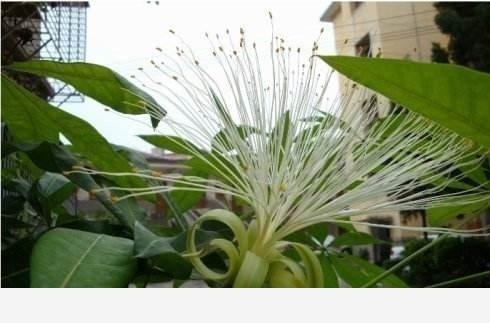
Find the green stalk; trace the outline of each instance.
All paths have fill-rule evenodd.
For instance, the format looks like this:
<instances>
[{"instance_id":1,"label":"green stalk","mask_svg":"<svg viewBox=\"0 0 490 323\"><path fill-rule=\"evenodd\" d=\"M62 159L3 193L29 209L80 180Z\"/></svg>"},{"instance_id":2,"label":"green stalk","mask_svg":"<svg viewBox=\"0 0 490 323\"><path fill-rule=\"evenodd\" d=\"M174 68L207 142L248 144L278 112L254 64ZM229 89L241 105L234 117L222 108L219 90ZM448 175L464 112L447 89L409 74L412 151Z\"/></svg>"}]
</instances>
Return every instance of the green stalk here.
<instances>
[{"instance_id":1,"label":"green stalk","mask_svg":"<svg viewBox=\"0 0 490 323\"><path fill-rule=\"evenodd\" d=\"M234 282L233 287L238 288L258 288L262 287L266 279L269 268L269 262L253 253L254 252L247 251Z\"/></svg>"},{"instance_id":2,"label":"green stalk","mask_svg":"<svg viewBox=\"0 0 490 323\"><path fill-rule=\"evenodd\" d=\"M404 266L413 259L417 257L450 235L446 233L438 237L425 246L415 252L384 272L367 283L361 286L361 288L368 288L372 287L376 284L381 281L385 278Z\"/></svg>"},{"instance_id":3,"label":"green stalk","mask_svg":"<svg viewBox=\"0 0 490 323\"><path fill-rule=\"evenodd\" d=\"M424 287L427 288L443 287L448 286L457 283L470 280L477 278L488 276L490 276L490 270L483 272L466 276L458 278L443 282L435 284L428 286Z\"/></svg>"}]
</instances>

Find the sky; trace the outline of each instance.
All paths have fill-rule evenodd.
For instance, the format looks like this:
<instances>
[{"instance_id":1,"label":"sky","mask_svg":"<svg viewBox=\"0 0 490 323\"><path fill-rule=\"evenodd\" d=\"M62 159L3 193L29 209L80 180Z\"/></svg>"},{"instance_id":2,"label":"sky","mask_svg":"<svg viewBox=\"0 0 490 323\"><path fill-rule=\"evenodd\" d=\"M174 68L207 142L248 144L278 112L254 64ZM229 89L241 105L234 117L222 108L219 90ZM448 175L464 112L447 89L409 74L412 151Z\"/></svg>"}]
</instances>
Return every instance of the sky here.
<instances>
[{"instance_id":1,"label":"sky","mask_svg":"<svg viewBox=\"0 0 490 323\"><path fill-rule=\"evenodd\" d=\"M212 1L208 0L150 1L91 1L87 13L87 30L86 61L106 66L128 78L137 71L138 67L148 65L150 60L156 55L155 47L175 51L169 40L169 29L175 30L192 48L196 54L209 55L209 49L203 33L223 33L226 29L238 33L240 26L244 28L248 36L258 43L270 40L270 23L268 12L273 12L275 33L285 38L296 47L309 48L318 35L321 28L325 27L325 36L319 46L319 53L324 54L335 54L332 25L320 22L320 17L331 1L317 0L282 0ZM61 108L89 122L110 142L148 152L152 147L136 135L153 133L146 116L131 117L134 121L113 113L104 112L104 106L86 97L84 103L66 103Z\"/></svg>"}]
</instances>

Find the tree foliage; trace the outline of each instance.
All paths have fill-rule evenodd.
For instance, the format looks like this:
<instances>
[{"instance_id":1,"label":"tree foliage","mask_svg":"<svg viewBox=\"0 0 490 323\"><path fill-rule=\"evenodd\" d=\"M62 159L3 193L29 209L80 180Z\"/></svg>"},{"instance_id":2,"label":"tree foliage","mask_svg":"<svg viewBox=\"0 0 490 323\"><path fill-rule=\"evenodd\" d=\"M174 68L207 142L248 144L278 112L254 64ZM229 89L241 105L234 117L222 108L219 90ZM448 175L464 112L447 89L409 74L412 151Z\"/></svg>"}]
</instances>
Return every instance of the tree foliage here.
<instances>
[{"instance_id":1,"label":"tree foliage","mask_svg":"<svg viewBox=\"0 0 490 323\"><path fill-rule=\"evenodd\" d=\"M451 62L486 72L490 72L490 3L482 2L442 2L434 4L438 12L434 20L443 34L449 35L449 42L446 49L437 43L433 43L432 54L432 60L435 62L446 63Z\"/></svg>"}]
</instances>

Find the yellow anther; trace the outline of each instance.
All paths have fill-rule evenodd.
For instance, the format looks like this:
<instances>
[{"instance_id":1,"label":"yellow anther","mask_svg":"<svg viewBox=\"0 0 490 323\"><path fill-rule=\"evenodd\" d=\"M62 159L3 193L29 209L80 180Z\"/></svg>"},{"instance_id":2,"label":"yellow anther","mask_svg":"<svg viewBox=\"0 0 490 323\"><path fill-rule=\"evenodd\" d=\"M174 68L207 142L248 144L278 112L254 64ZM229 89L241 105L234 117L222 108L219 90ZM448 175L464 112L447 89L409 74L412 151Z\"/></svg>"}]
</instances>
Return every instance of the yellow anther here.
<instances>
[{"instance_id":1,"label":"yellow anther","mask_svg":"<svg viewBox=\"0 0 490 323\"><path fill-rule=\"evenodd\" d=\"M162 173L158 171L152 171L151 174L152 176L157 177L161 177L162 175Z\"/></svg>"},{"instance_id":2,"label":"yellow anther","mask_svg":"<svg viewBox=\"0 0 490 323\"><path fill-rule=\"evenodd\" d=\"M286 184L282 183L279 185L279 191L282 192L286 191L287 187Z\"/></svg>"},{"instance_id":3,"label":"yellow anther","mask_svg":"<svg viewBox=\"0 0 490 323\"><path fill-rule=\"evenodd\" d=\"M119 198L114 196L111 196L110 198L113 203L117 203L119 200Z\"/></svg>"}]
</instances>

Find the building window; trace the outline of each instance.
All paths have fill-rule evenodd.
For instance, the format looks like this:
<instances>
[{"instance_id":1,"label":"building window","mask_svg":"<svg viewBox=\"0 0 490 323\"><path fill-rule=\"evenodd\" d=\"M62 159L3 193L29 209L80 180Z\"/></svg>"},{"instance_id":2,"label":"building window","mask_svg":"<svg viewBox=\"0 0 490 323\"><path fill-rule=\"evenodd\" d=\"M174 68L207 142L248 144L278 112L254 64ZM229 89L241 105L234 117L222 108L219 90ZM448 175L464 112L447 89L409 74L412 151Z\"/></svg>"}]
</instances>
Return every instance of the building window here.
<instances>
[{"instance_id":1,"label":"building window","mask_svg":"<svg viewBox=\"0 0 490 323\"><path fill-rule=\"evenodd\" d=\"M360 5L362 5L363 2L359 1L353 1L351 2L350 3L350 8L352 14Z\"/></svg>"},{"instance_id":2,"label":"building window","mask_svg":"<svg viewBox=\"0 0 490 323\"><path fill-rule=\"evenodd\" d=\"M372 56L371 51L371 45L369 33L364 36L357 42L355 46L356 56L365 57L370 57Z\"/></svg>"}]
</instances>

